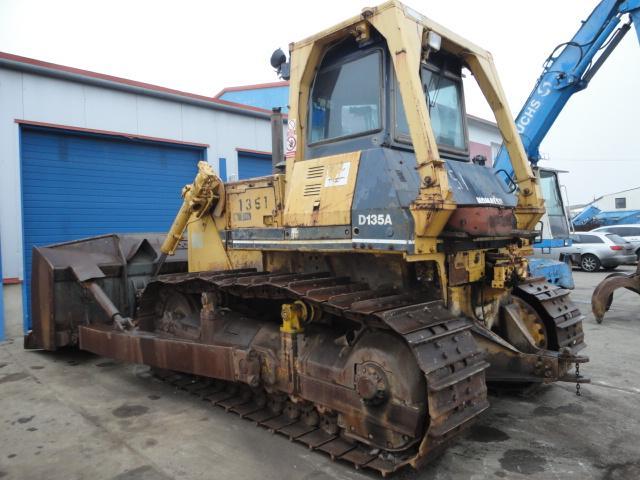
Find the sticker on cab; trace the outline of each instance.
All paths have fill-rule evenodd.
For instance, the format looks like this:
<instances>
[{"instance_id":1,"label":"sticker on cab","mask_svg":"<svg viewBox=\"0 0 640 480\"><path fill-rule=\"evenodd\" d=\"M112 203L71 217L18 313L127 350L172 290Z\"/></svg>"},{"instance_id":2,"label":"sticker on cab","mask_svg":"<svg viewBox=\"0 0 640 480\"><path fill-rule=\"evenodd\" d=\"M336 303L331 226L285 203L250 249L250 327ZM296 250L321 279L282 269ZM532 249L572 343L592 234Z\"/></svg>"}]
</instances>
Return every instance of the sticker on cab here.
<instances>
[{"instance_id":1,"label":"sticker on cab","mask_svg":"<svg viewBox=\"0 0 640 480\"><path fill-rule=\"evenodd\" d=\"M295 156L297 147L296 119L290 119L287 124L288 128L287 129L286 148L285 157L289 158Z\"/></svg>"},{"instance_id":2,"label":"sticker on cab","mask_svg":"<svg viewBox=\"0 0 640 480\"><path fill-rule=\"evenodd\" d=\"M347 185L350 168L350 162L345 162L340 165L340 167L336 174L332 174L331 172L327 173L324 184L324 187L333 187Z\"/></svg>"}]
</instances>

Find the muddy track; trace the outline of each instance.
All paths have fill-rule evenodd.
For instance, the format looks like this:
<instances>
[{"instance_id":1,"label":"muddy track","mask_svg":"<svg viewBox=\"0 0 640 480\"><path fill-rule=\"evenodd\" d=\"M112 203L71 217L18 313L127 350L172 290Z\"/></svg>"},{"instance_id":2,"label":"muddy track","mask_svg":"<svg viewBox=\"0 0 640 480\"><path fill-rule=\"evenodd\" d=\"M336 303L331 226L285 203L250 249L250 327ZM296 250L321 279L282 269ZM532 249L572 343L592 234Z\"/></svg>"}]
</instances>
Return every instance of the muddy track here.
<instances>
[{"instance_id":1,"label":"muddy track","mask_svg":"<svg viewBox=\"0 0 640 480\"><path fill-rule=\"evenodd\" d=\"M522 298L535 308L537 312L544 321L551 341L550 349L560 351L568 347L574 355L585 348L583 326L584 317L570 297L570 291L549 283L543 278L531 278L521 284L514 290L514 294Z\"/></svg>"},{"instance_id":2,"label":"muddy track","mask_svg":"<svg viewBox=\"0 0 640 480\"><path fill-rule=\"evenodd\" d=\"M156 314L157 292L169 286L186 293L214 292L220 295L231 295L237 298L255 299L300 300L331 315L359 322L373 329L391 330L408 344L426 380L428 418L423 438L403 452L386 452L349 437L348 433L317 421L318 415L285 407L264 393L245 385L219 381L172 372L163 372L159 375L172 384L276 432L330 455L332 459L344 460L359 468L373 469L385 476L407 465L419 467L436 455L483 411L489 407L484 371L488 367L471 334L472 322L466 318L453 316L440 301L429 300L421 293L370 289L367 284L323 272L307 274L274 274L252 270L238 270L219 272L192 273L161 276L147 287L139 302L138 320L150 322Z\"/></svg>"}]
</instances>

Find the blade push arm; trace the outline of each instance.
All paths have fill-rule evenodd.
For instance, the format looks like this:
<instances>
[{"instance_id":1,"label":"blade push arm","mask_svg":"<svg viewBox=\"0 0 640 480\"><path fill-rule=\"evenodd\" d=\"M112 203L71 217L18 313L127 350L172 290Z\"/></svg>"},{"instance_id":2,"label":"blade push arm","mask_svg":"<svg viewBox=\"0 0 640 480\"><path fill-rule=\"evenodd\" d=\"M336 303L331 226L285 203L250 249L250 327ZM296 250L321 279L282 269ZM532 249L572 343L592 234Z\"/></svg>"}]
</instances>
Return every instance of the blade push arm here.
<instances>
[{"instance_id":1,"label":"blade push arm","mask_svg":"<svg viewBox=\"0 0 640 480\"><path fill-rule=\"evenodd\" d=\"M214 208L214 215L219 216L224 206L224 186L222 180L215 174L211 165L201 160L198 164L198 172L193 183L185 186L182 191L183 202L161 247L161 254L156 267L154 277L158 273L167 255L173 255L187 227L189 221L194 214L196 218L200 218Z\"/></svg>"}]
</instances>

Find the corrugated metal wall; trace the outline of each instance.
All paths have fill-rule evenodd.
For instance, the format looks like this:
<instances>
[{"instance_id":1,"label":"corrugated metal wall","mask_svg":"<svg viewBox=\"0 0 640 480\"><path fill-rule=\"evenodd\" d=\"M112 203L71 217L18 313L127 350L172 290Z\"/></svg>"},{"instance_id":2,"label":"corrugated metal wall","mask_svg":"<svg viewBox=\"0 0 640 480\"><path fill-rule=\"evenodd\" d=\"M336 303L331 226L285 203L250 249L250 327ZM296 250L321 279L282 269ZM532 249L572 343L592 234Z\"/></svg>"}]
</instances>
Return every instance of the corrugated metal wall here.
<instances>
[{"instance_id":1,"label":"corrugated metal wall","mask_svg":"<svg viewBox=\"0 0 640 480\"><path fill-rule=\"evenodd\" d=\"M196 162L204 157L204 150L162 143L126 140L100 135L88 135L56 130L22 127L21 134L22 195L26 298L28 310L32 247L107 233L136 232L164 232L168 229L181 203L180 192L184 184L191 183L197 171ZM28 315L25 315L25 331L28 326Z\"/></svg>"},{"instance_id":2,"label":"corrugated metal wall","mask_svg":"<svg viewBox=\"0 0 640 480\"><path fill-rule=\"evenodd\" d=\"M270 155L256 153L243 151L238 151L238 171L239 179L253 178L272 174L272 160Z\"/></svg>"}]
</instances>

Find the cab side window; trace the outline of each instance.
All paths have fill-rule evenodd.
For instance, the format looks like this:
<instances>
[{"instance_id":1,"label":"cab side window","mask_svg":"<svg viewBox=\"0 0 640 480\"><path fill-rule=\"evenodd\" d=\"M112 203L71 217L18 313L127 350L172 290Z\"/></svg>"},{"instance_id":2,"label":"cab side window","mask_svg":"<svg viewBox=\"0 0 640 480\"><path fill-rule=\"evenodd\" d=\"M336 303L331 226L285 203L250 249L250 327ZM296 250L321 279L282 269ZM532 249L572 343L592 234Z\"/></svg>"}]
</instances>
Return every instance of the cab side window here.
<instances>
[{"instance_id":1,"label":"cab side window","mask_svg":"<svg viewBox=\"0 0 640 480\"><path fill-rule=\"evenodd\" d=\"M317 76L312 90L310 110L310 143L324 141L358 135L381 129L382 55L378 50L359 58L322 68Z\"/></svg>"}]
</instances>

